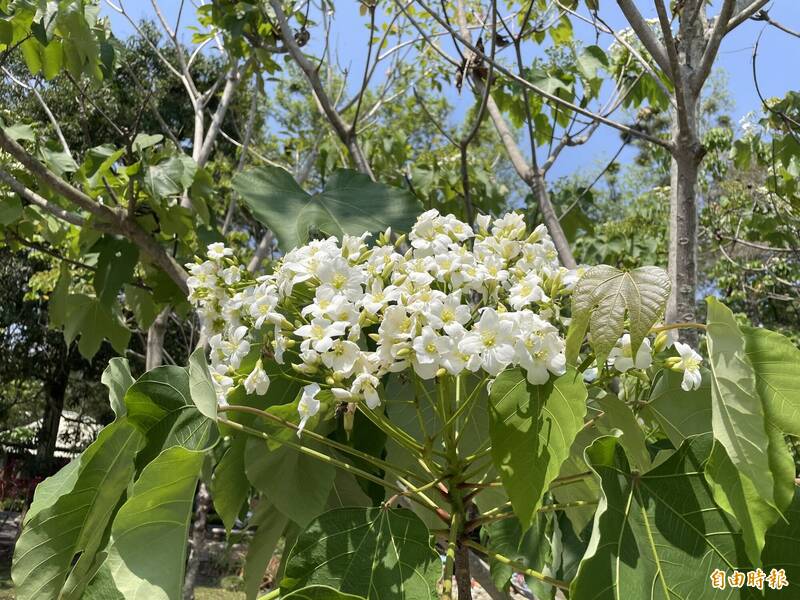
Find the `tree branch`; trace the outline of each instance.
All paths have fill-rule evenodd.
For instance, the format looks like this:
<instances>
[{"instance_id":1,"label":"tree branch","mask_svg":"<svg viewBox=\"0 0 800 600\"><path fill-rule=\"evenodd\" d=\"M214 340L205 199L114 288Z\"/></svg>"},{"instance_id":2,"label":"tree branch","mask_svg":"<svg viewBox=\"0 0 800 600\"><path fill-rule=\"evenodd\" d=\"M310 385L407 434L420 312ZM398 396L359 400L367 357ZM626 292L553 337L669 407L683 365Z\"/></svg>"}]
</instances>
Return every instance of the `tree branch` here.
<instances>
[{"instance_id":1,"label":"tree branch","mask_svg":"<svg viewBox=\"0 0 800 600\"><path fill-rule=\"evenodd\" d=\"M442 26L449 29L453 37L475 54L487 62L493 64L496 70L515 82L533 91L538 95L550 101L609 126L633 136L645 140L662 147L671 150L671 144L667 141L660 139L617 122L561 98L544 90L511 71L500 63L491 59L448 25L445 20L430 8L424 0L415 0L424 9ZM398 4L399 0L395 0Z\"/></svg>"},{"instance_id":2,"label":"tree branch","mask_svg":"<svg viewBox=\"0 0 800 600\"><path fill-rule=\"evenodd\" d=\"M345 122L331 101L325 90L319 77L318 69L311 64L297 44L286 16L282 9L280 0L269 0L276 17L284 44L292 58L303 72L313 91L315 96L328 120L342 142L347 148L358 170L374 179L374 174L357 141L354 129Z\"/></svg>"},{"instance_id":3,"label":"tree branch","mask_svg":"<svg viewBox=\"0 0 800 600\"><path fill-rule=\"evenodd\" d=\"M114 210L99 203L55 174L7 135L5 131L0 128L0 147L22 164L36 179L67 200L95 217L112 232L127 238L139 247L142 252L157 266L163 270L183 292L188 294L187 273L163 247L134 221L128 219L124 213ZM35 198L31 191L27 197Z\"/></svg>"},{"instance_id":4,"label":"tree branch","mask_svg":"<svg viewBox=\"0 0 800 600\"><path fill-rule=\"evenodd\" d=\"M622 11L626 19L644 46L662 70L671 78L673 73L671 63L667 55L667 51L664 46L656 37L653 31L650 27L637 8L633 0L617 0L617 3Z\"/></svg>"},{"instance_id":5,"label":"tree branch","mask_svg":"<svg viewBox=\"0 0 800 600\"><path fill-rule=\"evenodd\" d=\"M769 0L756 0L750 4L730 19L728 24L726 33L731 31L750 18L765 6Z\"/></svg>"},{"instance_id":6,"label":"tree branch","mask_svg":"<svg viewBox=\"0 0 800 600\"><path fill-rule=\"evenodd\" d=\"M692 75L690 83L693 93L697 94L702 88L710 72L717 55L722 40L728 30L728 25L733 15L736 2L736 0L725 0L717 18L703 54L699 65Z\"/></svg>"}]
</instances>

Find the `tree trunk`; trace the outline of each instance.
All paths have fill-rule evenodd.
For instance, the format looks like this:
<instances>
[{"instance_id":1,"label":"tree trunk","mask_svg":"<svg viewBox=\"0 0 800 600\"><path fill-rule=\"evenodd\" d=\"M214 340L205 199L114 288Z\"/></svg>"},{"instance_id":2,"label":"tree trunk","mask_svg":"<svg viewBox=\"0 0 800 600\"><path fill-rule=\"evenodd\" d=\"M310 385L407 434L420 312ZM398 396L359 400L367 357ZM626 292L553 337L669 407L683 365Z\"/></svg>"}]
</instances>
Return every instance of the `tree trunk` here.
<instances>
[{"instance_id":1,"label":"tree trunk","mask_svg":"<svg viewBox=\"0 0 800 600\"><path fill-rule=\"evenodd\" d=\"M146 370L150 370L162 365L163 361L165 332L171 310L169 307L160 312L148 330L147 338L146 357Z\"/></svg>"},{"instance_id":2,"label":"tree trunk","mask_svg":"<svg viewBox=\"0 0 800 600\"><path fill-rule=\"evenodd\" d=\"M683 94L676 103L679 108L673 109L671 130L673 147L671 169L669 239L669 268L671 292L666 311L666 321L671 322L689 322L696 321L698 188L699 167L704 153L700 140L698 110L702 83L696 86L692 82L693 71L700 63L707 43L706 34L707 22L705 0L690 0L682 8L676 46L680 74L674 74L682 80L682 85L676 85L676 94ZM697 333L693 330L682 330L681 337L690 344L696 345Z\"/></svg>"},{"instance_id":3,"label":"tree trunk","mask_svg":"<svg viewBox=\"0 0 800 600\"><path fill-rule=\"evenodd\" d=\"M472 586L470 570L469 553L469 547L459 544L456 549L454 570L458 595L458 600L472 600Z\"/></svg>"},{"instance_id":4,"label":"tree trunk","mask_svg":"<svg viewBox=\"0 0 800 600\"><path fill-rule=\"evenodd\" d=\"M36 451L37 461L45 468L49 465L53 458L57 443L58 432L64 406L65 396L69 378L69 369L66 364L66 356L64 362L57 369L50 380L45 385L46 394L44 411L41 428L38 434Z\"/></svg>"},{"instance_id":5,"label":"tree trunk","mask_svg":"<svg viewBox=\"0 0 800 600\"><path fill-rule=\"evenodd\" d=\"M205 538L208 513L211 505L211 498L207 487L202 481L198 487L196 495L196 507L188 557L183 592L183 600L194 600L194 589L199 571L200 561L200 552L205 542Z\"/></svg>"}]
</instances>

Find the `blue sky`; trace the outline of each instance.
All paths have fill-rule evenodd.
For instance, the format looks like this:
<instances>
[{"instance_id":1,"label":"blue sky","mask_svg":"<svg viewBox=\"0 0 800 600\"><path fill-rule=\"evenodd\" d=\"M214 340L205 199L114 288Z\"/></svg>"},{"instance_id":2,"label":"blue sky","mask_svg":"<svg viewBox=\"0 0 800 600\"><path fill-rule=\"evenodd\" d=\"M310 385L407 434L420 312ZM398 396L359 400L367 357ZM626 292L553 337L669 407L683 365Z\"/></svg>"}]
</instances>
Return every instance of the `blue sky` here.
<instances>
[{"instance_id":1,"label":"blue sky","mask_svg":"<svg viewBox=\"0 0 800 600\"><path fill-rule=\"evenodd\" d=\"M717 68L726 74L729 91L734 104L732 115L735 121L750 111L759 111L760 103L753 82L751 68L752 49L758 36L765 28L764 23L748 21L724 39L717 62ZM768 26L764 32L759 46L758 67L759 84L765 97L781 96L791 89L798 89L798 63L800 59L800 40ZM366 18L359 15L357 0L337 0L330 43L341 64L347 66L356 74L363 70L368 32ZM620 145L617 131L602 126L590 142L580 147L567 149L559 158L551 173L556 177L582 170L591 177L593 172L599 171ZM796 30L800 30L800 13L797 9L797 0L776 0L767 6L771 17ZM134 19L155 17L151 4L145 0L126 0L125 7ZM601 16L614 28L624 27L624 20L615 3L607 0L601 3ZM130 34L132 29L123 17L104 7L103 12L111 17L113 30L120 37ZM190 42L192 33L186 26L197 25L191 2L187 1L182 20L183 40ZM160 5L167 19L174 24L180 0L161 0ZM458 112L472 102L467 93L459 97L454 87L447 93ZM576 23L575 36L594 44L594 31L589 26ZM646 17L655 17L652 2L644 2L641 9ZM600 45L605 48L612 42L608 35L600 38ZM623 153L620 160L625 161L630 154ZM312 51L318 41L312 39Z\"/></svg>"}]
</instances>

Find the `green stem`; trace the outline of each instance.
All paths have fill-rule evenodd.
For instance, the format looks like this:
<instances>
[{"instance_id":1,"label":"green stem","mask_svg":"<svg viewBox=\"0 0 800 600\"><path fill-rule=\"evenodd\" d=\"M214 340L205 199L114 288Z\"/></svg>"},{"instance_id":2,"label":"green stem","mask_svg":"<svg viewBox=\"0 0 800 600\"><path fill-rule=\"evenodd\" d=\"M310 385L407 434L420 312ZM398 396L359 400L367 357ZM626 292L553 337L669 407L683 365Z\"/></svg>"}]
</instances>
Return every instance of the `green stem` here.
<instances>
[{"instance_id":1,"label":"green stem","mask_svg":"<svg viewBox=\"0 0 800 600\"><path fill-rule=\"evenodd\" d=\"M353 475L373 482L397 493L404 493L405 491L381 478L349 464L331 457L325 454L292 441L279 439L260 431L241 424L236 422L226 420L224 424L248 434L292 448L299 452L318 459ZM409 494L408 497L427 509L435 511L435 509L424 502L417 497Z\"/></svg>"},{"instance_id":2,"label":"green stem","mask_svg":"<svg viewBox=\"0 0 800 600\"><path fill-rule=\"evenodd\" d=\"M458 407L455 412L451 415L442 427L436 434L434 437L437 437L453 423L458 417L462 415L467 408L471 406L472 402L478 397L478 392L485 382L487 378L486 376L481 382L463 402L459 402L460 390L460 376L457 379L457 397L456 404Z\"/></svg>"},{"instance_id":3,"label":"green stem","mask_svg":"<svg viewBox=\"0 0 800 600\"><path fill-rule=\"evenodd\" d=\"M684 322L682 323L673 323L651 328L650 333L656 333L676 329L700 329L704 330L707 328L706 324L695 322Z\"/></svg>"},{"instance_id":4,"label":"green stem","mask_svg":"<svg viewBox=\"0 0 800 600\"><path fill-rule=\"evenodd\" d=\"M393 465L349 446L328 438L312 431L304 430L303 435L325 445L357 457L369 463L378 468L412 477L421 481L425 481L422 477L408 470ZM271 413L252 407L236 405L227 405L218 408L218 412L238 412L252 414L275 422L282 425L287 428L297 431L299 426Z\"/></svg>"},{"instance_id":5,"label":"green stem","mask_svg":"<svg viewBox=\"0 0 800 600\"><path fill-rule=\"evenodd\" d=\"M569 583L549 577L539 572L525 566L524 564L497 553L467 538L462 541L463 544L494 559L515 569L516 571L544 582L563 590L569 590Z\"/></svg>"},{"instance_id":6,"label":"green stem","mask_svg":"<svg viewBox=\"0 0 800 600\"><path fill-rule=\"evenodd\" d=\"M448 540L448 544L446 552L446 558L442 586L442 600L452 600L452 589L455 561L455 556L459 533L459 512L453 511Z\"/></svg>"},{"instance_id":7,"label":"green stem","mask_svg":"<svg viewBox=\"0 0 800 600\"><path fill-rule=\"evenodd\" d=\"M396 442L410 451L416 456L424 456L424 448L406 432L396 427L378 413L364 406L360 406L361 412L374 424Z\"/></svg>"}]
</instances>

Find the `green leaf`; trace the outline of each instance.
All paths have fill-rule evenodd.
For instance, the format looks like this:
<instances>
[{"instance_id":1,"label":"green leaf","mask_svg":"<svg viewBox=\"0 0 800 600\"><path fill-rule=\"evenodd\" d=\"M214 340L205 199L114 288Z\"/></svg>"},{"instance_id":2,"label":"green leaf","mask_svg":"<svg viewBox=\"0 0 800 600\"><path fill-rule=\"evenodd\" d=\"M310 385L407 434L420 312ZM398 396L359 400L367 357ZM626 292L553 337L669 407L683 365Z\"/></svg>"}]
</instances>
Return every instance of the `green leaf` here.
<instances>
[{"instance_id":1,"label":"green leaf","mask_svg":"<svg viewBox=\"0 0 800 600\"><path fill-rule=\"evenodd\" d=\"M599 69L608 67L608 59L604 51L599 46L591 45L583 49L576 61L576 65L580 74L585 78L589 80L597 79Z\"/></svg>"},{"instance_id":2,"label":"green leaf","mask_svg":"<svg viewBox=\"0 0 800 600\"><path fill-rule=\"evenodd\" d=\"M126 358L114 357L109 362L101 377L101 382L109 389L109 401L117 419L124 417L127 411L125 406L124 399L126 392L134 382L134 378L132 377L128 360Z\"/></svg>"},{"instance_id":3,"label":"green leaf","mask_svg":"<svg viewBox=\"0 0 800 600\"><path fill-rule=\"evenodd\" d=\"M204 452L192 451L178 445L167 449L147 465L133 487L132 494L119 511L112 528L112 541L106 561L112 575L115 586L124 598L146 598L150 600L178 600L182 598L188 530L191 519L196 486L206 456Z\"/></svg>"},{"instance_id":4,"label":"green leaf","mask_svg":"<svg viewBox=\"0 0 800 600\"><path fill-rule=\"evenodd\" d=\"M141 435L124 420L106 427L88 449L61 474L49 480L42 493L38 493L15 549L12 570L17 600L57 598L69 574L73 588L78 591L88 583L89 568L104 539L104 534L119 501L131 480L133 473L134 457L142 442ZM73 562L75 556L80 554L80 560Z\"/></svg>"},{"instance_id":5,"label":"green leaf","mask_svg":"<svg viewBox=\"0 0 800 600\"><path fill-rule=\"evenodd\" d=\"M717 505L736 518L741 527L744 542L751 564L758 564L764 546L766 530L777 521L780 515L776 508L765 502L761 494L750 480L741 474L728 457L723 446L715 443L705 469L705 476Z\"/></svg>"},{"instance_id":6,"label":"green leaf","mask_svg":"<svg viewBox=\"0 0 800 600\"><path fill-rule=\"evenodd\" d=\"M229 533L231 531L249 494L250 484L245 473L244 453L246 440L244 436L238 435L233 437L230 445L214 469L213 478L211 484L211 495L215 509Z\"/></svg>"},{"instance_id":7,"label":"green leaf","mask_svg":"<svg viewBox=\"0 0 800 600\"><path fill-rule=\"evenodd\" d=\"M43 145L39 150L42 160L49 169L56 173L59 177L63 177L67 173L71 173L78 170L78 165L70 155L65 150L52 150Z\"/></svg>"},{"instance_id":8,"label":"green leaf","mask_svg":"<svg viewBox=\"0 0 800 600\"><path fill-rule=\"evenodd\" d=\"M199 412L203 415L212 420L217 420L217 396L214 388L205 355L205 350L201 347L194 351L190 357L188 366L189 376L190 394L193 402Z\"/></svg>"},{"instance_id":9,"label":"green leaf","mask_svg":"<svg viewBox=\"0 0 800 600\"><path fill-rule=\"evenodd\" d=\"M253 437L247 441L245 451L245 468L248 479L281 512L303 527L325 508L336 474L335 468L328 463L287 446L279 446L271 449L265 440ZM311 445L305 440L301 440L304 445ZM293 430L286 430L294 437Z\"/></svg>"},{"instance_id":10,"label":"green leaf","mask_svg":"<svg viewBox=\"0 0 800 600\"><path fill-rule=\"evenodd\" d=\"M0 225L6 226L18 220L23 213L23 207L19 198L15 196L7 196L9 197L0 198Z\"/></svg>"},{"instance_id":11,"label":"green leaf","mask_svg":"<svg viewBox=\"0 0 800 600\"><path fill-rule=\"evenodd\" d=\"M499 472L515 513L526 530L533 522L535 513L541 505L543 493L558 474L562 464L568 458L571 445L584 423L587 393L580 373L571 368L564 375L539 386L530 385L521 369L513 369L502 372L493 383L490 394L490 431L493 463Z\"/></svg>"},{"instance_id":12,"label":"green leaf","mask_svg":"<svg viewBox=\"0 0 800 600\"><path fill-rule=\"evenodd\" d=\"M647 471L651 465L650 454L647 447L643 431L630 407L623 402L613 394L608 394L595 400L604 414L596 420L596 427L600 433L614 435L618 437L621 445L625 451L632 468L640 472Z\"/></svg>"},{"instance_id":13,"label":"green leaf","mask_svg":"<svg viewBox=\"0 0 800 600\"><path fill-rule=\"evenodd\" d=\"M290 593L282 597L283 600L364 600L364 596L358 596L341 592L328 586L318 585L313 585Z\"/></svg>"},{"instance_id":14,"label":"green leaf","mask_svg":"<svg viewBox=\"0 0 800 600\"><path fill-rule=\"evenodd\" d=\"M797 585L800 580L800 563L797 559L797 550L800 545L800 488L797 488L792 502L785 515L785 520L780 520L766 533L766 542L761 562L765 566L765 570L778 569L785 569L787 579L791 585ZM783 589L783 593L779 592L772 594L768 592L768 597L786 598L787 589Z\"/></svg>"},{"instance_id":15,"label":"green leaf","mask_svg":"<svg viewBox=\"0 0 800 600\"><path fill-rule=\"evenodd\" d=\"M16 141L25 141L34 142L36 139L35 133L30 124L17 123L16 124L5 127L3 129L7 136Z\"/></svg>"},{"instance_id":16,"label":"green leaf","mask_svg":"<svg viewBox=\"0 0 800 600\"><path fill-rule=\"evenodd\" d=\"M741 535L728 515L716 505L703 475L703 466L710 456L713 440L707 433L687 441L665 462L643 475L633 474L618 440L607 436L599 439L585 452L592 468L601 478L603 494L596 514L591 542L570 589L570 599L575 600L606 598L631 598L690 599L717 598L717 592L710 586L710 575L717 568L730 571L734 568L746 569L749 565ZM732 590L726 597L748 597L749 591L743 587L741 591Z\"/></svg>"},{"instance_id":17,"label":"green leaf","mask_svg":"<svg viewBox=\"0 0 800 600\"><path fill-rule=\"evenodd\" d=\"M687 437L712 431L711 418L711 384L709 371L702 369L702 384L697 390L685 391L681 388L682 374L666 369L660 372L651 390L649 400L643 409L642 414L651 417L657 421L669 439L677 449Z\"/></svg>"},{"instance_id":18,"label":"green leaf","mask_svg":"<svg viewBox=\"0 0 800 600\"><path fill-rule=\"evenodd\" d=\"M545 565L551 562L550 555L551 546L546 534L547 528L547 516L540 513L534 521L532 526L526 530L522 529L518 520L508 518L485 525L482 529L482 535L488 538L486 542L487 547L497 553L520 563L527 567L541 572L545 569ZM489 562L492 579L496 587L501 590L508 589L511 578L514 572L514 568L491 557Z\"/></svg>"},{"instance_id":19,"label":"green leaf","mask_svg":"<svg viewBox=\"0 0 800 600\"><path fill-rule=\"evenodd\" d=\"M183 155L170 157L155 165L151 165L147 167L144 178L145 186L151 197L157 200L181 194L191 186L197 167L192 159Z\"/></svg>"},{"instance_id":20,"label":"green leaf","mask_svg":"<svg viewBox=\"0 0 800 600\"><path fill-rule=\"evenodd\" d=\"M99 299L102 304L109 306L116 302L117 296L123 285L131 280L139 257L138 249L128 241L105 236L92 248L99 251L93 285Z\"/></svg>"},{"instance_id":21,"label":"green leaf","mask_svg":"<svg viewBox=\"0 0 800 600\"><path fill-rule=\"evenodd\" d=\"M288 518L275 509L273 505L266 500L262 499L256 508L250 524L257 528L249 544L244 568L245 590L247 600L256 598L264 578L264 574L268 566L280 538L289 522Z\"/></svg>"},{"instance_id":22,"label":"green leaf","mask_svg":"<svg viewBox=\"0 0 800 600\"><path fill-rule=\"evenodd\" d=\"M741 330L745 338L745 353L755 375L756 389L762 400L766 419L787 434L800 437L800 361L800 351L787 337L772 331L744 326Z\"/></svg>"},{"instance_id":23,"label":"green leaf","mask_svg":"<svg viewBox=\"0 0 800 600\"><path fill-rule=\"evenodd\" d=\"M140 329L144 331L148 329L157 316L159 311L154 299L151 291L127 284L124 286L125 300L126 304L133 314Z\"/></svg>"},{"instance_id":24,"label":"green leaf","mask_svg":"<svg viewBox=\"0 0 800 600\"><path fill-rule=\"evenodd\" d=\"M71 294L66 298L64 332L65 339L68 345L80 334L78 348L82 356L90 360L97 352L104 338L108 338L113 348L120 353L124 353L129 342L131 333L121 322L118 316L112 313L110 308L94 298L84 294Z\"/></svg>"},{"instance_id":25,"label":"green leaf","mask_svg":"<svg viewBox=\"0 0 800 600\"><path fill-rule=\"evenodd\" d=\"M137 152L140 152L145 149L153 146L161 142L165 138L160 134L152 134L138 133L134 139L132 145L132 149Z\"/></svg>"},{"instance_id":26,"label":"green leaf","mask_svg":"<svg viewBox=\"0 0 800 600\"><path fill-rule=\"evenodd\" d=\"M281 250L287 251L306 242L313 231L340 237L344 234L359 235L365 232L378 232L390 227L397 231L409 231L421 207L407 191L371 181L368 176L349 170L335 171L322 192L312 195L305 192L285 169L274 167L258 167L239 174L233 179L233 186L260 222L276 233Z\"/></svg>"},{"instance_id":27,"label":"green leaf","mask_svg":"<svg viewBox=\"0 0 800 600\"><path fill-rule=\"evenodd\" d=\"M441 576L441 563L438 553L432 548L428 529L411 511L404 509L380 508L341 508L326 512L313 521L299 537L290 554L284 578L281 582L281 592L290 592L310 584L328 585L345 593L360 595L369 600L391 599L396 600L434 600L437 596L437 584Z\"/></svg>"},{"instance_id":28,"label":"green leaf","mask_svg":"<svg viewBox=\"0 0 800 600\"><path fill-rule=\"evenodd\" d=\"M755 373L745 353L745 340L730 310L714 298L708 297L707 337L712 388L712 428L715 439L722 444L734 466L760 490L766 502L774 506L774 480L770 467L767 451L769 440L766 429L764 412L761 400L756 390Z\"/></svg>"},{"instance_id":29,"label":"green leaf","mask_svg":"<svg viewBox=\"0 0 800 600\"><path fill-rule=\"evenodd\" d=\"M146 435L147 443L137 458L137 464L142 467L160 454L164 449L174 446L180 446L190 450L203 450L209 448L217 440L218 432L214 422L200 413L192 402L189 385L189 374L187 369L175 366L162 366L145 373L128 390L125 396L125 403L129 420Z\"/></svg>"},{"instance_id":30,"label":"green leaf","mask_svg":"<svg viewBox=\"0 0 800 600\"><path fill-rule=\"evenodd\" d=\"M626 272L607 265L599 265L589 269L579 280L573 293L572 308L573 317L580 323L588 322L592 345L595 351L598 365L602 365L609 353L623 333L627 314L631 339L631 349L634 356L645 337L664 311L670 291L669 279L665 271L657 267L642 267ZM583 338L583 332L578 336Z\"/></svg>"}]
</instances>

